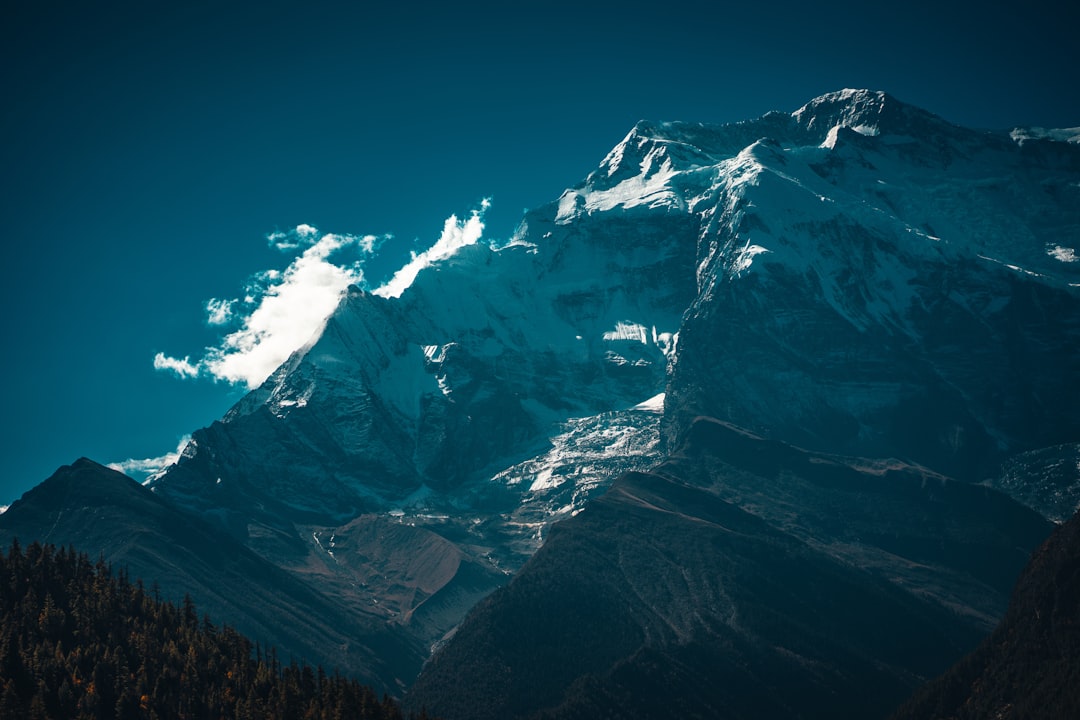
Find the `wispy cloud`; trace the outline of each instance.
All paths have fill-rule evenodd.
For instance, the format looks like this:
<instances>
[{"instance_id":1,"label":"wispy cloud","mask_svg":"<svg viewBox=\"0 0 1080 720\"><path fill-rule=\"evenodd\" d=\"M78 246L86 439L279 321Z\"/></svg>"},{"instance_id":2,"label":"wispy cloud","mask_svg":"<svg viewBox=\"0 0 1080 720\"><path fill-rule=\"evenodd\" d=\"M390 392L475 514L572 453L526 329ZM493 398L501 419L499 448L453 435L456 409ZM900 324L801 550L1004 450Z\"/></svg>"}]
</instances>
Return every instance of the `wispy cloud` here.
<instances>
[{"instance_id":1,"label":"wispy cloud","mask_svg":"<svg viewBox=\"0 0 1080 720\"><path fill-rule=\"evenodd\" d=\"M134 458L108 464L108 467L123 473L139 481L143 481L156 474L167 467L176 463L184 449L190 440L190 435L186 435L180 439L175 451L154 458L134 459Z\"/></svg>"},{"instance_id":2,"label":"wispy cloud","mask_svg":"<svg viewBox=\"0 0 1080 720\"><path fill-rule=\"evenodd\" d=\"M244 320L241 328L225 337L220 347L209 349L202 365L214 377L232 382L243 382L250 388L255 388L295 351L311 339L337 306L348 286L361 281L363 276L359 265L339 266L327 260L331 254L349 245L358 245L361 239L354 236L327 234L309 247L280 275L268 277L270 284L264 289L257 306Z\"/></svg>"},{"instance_id":3,"label":"wispy cloud","mask_svg":"<svg viewBox=\"0 0 1080 720\"><path fill-rule=\"evenodd\" d=\"M200 373L200 369L198 365L190 362L190 356L186 356L182 359L166 356L164 353L160 352L155 355L153 362L154 369L173 372L178 376L182 378L192 378L197 377Z\"/></svg>"},{"instance_id":4,"label":"wispy cloud","mask_svg":"<svg viewBox=\"0 0 1080 720\"><path fill-rule=\"evenodd\" d=\"M484 230L483 214L490 206L490 199L484 199L479 209L473 211L468 219L462 223L455 214L446 219L441 236L428 250L418 254L413 254L411 261L395 273L387 283L372 292L373 294L389 298L397 298L411 285L420 271L438 261L449 257L461 248L476 243L480 238Z\"/></svg>"},{"instance_id":5,"label":"wispy cloud","mask_svg":"<svg viewBox=\"0 0 1080 720\"><path fill-rule=\"evenodd\" d=\"M208 324L215 326L233 325L236 329L223 337L217 345L205 349L202 359L178 358L158 352L154 359L154 367L182 378L207 377L256 388L293 353L317 337L350 285L364 285L363 264L378 248L385 236L364 235L322 234L313 226L302 224L286 232L273 232L266 237L270 245L284 252L295 253L303 249L284 270L271 269L252 275L241 299L209 299L205 305ZM476 243L483 233L483 214L491 202L485 199L466 221L461 221L455 216L448 217L438 240L427 251L417 254L384 285L373 292L384 297L399 297L422 269L453 254L462 247Z\"/></svg>"},{"instance_id":6,"label":"wispy cloud","mask_svg":"<svg viewBox=\"0 0 1080 720\"><path fill-rule=\"evenodd\" d=\"M233 300L224 300L213 298L206 302L207 320L208 324L213 325L224 325L229 323L233 318L233 307L237 301Z\"/></svg>"},{"instance_id":7,"label":"wispy cloud","mask_svg":"<svg viewBox=\"0 0 1080 720\"><path fill-rule=\"evenodd\" d=\"M214 298L206 302L207 320L210 325L238 324L239 328L225 336L217 346L207 348L202 359L194 363L189 356L181 359L158 353L154 359L154 368L172 372L182 378L206 376L254 388L316 333L336 307L348 286L363 281L362 260L352 253L352 262L334 263L329 257L350 248L366 256L372 253L380 240L374 236L359 236L328 233L320 237L317 229L309 225L300 225L287 233L277 232L267 235L270 244L284 251L304 250L282 271L270 268L251 277L242 299L226 300Z\"/></svg>"},{"instance_id":8,"label":"wispy cloud","mask_svg":"<svg viewBox=\"0 0 1080 720\"><path fill-rule=\"evenodd\" d=\"M268 243L273 247L282 251L288 251L295 250L306 245L312 244L318 233L317 228L307 224L300 224L293 229L287 232L278 231L271 233L267 236Z\"/></svg>"}]
</instances>

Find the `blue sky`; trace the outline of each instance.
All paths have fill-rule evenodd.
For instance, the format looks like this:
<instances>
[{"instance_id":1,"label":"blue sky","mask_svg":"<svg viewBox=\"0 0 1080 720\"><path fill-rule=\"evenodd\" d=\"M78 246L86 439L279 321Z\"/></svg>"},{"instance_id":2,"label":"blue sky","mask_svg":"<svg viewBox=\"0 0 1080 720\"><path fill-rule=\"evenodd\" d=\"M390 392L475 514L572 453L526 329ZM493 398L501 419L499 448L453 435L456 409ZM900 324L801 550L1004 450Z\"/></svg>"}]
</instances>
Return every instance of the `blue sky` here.
<instances>
[{"instance_id":1,"label":"blue sky","mask_svg":"<svg viewBox=\"0 0 1080 720\"><path fill-rule=\"evenodd\" d=\"M16 2L0 27L0 69L5 101L0 107L4 277L0 388L7 410L0 417L0 506L81 455L105 462L164 454L185 434L220 417L245 388L205 377L185 380L153 367L155 355L196 360L236 327L208 324L207 301L241 299L256 272L286 271L297 255L328 232L347 239L335 261L361 261L370 282L443 236L451 213L463 221L488 197L485 238L507 238L525 208L542 205L585 176L638 119L728 122L796 108L816 95L845 87L880 89L964 125L989 128L1080 125L1076 4L1039 1L1022 6L843 3L561 2L396 3L372 9L357 3ZM266 237L306 224L320 229L308 244L282 253ZM361 248L367 235L377 237L375 254Z\"/></svg>"}]
</instances>

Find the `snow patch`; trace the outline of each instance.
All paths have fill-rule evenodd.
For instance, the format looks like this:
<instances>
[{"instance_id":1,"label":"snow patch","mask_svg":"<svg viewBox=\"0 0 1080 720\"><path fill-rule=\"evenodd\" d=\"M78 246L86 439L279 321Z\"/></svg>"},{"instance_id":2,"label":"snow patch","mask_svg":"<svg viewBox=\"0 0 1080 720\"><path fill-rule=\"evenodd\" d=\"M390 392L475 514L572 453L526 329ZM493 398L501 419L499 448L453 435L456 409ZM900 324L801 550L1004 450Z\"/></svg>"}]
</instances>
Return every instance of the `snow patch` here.
<instances>
[{"instance_id":1,"label":"snow patch","mask_svg":"<svg viewBox=\"0 0 1080 720\"><path fill-rule=\"evenodd\" d=\"M439 366L445 362L447 349L458 344L455 342L450 342L440 345L424 345L420 346L425 359L425 364L435 366Z\"/></svg>"},{"instance_id":2,"label":"snow patch","mask_svg":"<svg viewBox=\"0 0 1080 720\"><path fill-rule=\"evenodd\" d=\"M766 248L758 245L751 245L748 240L746 245L734 259L732 269L735 275L740 275L751 267L754 257L760 254L772 252Z\"/></svg>"},{"instance_id":3,"label":"snow patch","mask_svg":"<svg viewBox=\"0 0 1080 720\"><path fill-rule=\"evenodd\" d=\"M602 337L606 341L611 341L626 340L639 342L643 344L647 344L648 340L647 328L643 325L630 321L618 321L614 330L605 332Z\"/></svg>"},{"instance_id":4,"label":"snow patch","mask_svg":"<svg viewBox=\"0 0 1080 720\"><path fill-rule=\"evenodd\" d=\"M671 357L676 350L678 338L678 332L673 333L667 332L657 332L655 325L652 329L652 336L653 344L657 346L666 357Z\"/></svg>"},{"instance_id":5,"label":"snow patch","mask_svg":"<svg viewBox=\"0 0 1080 720\"><path fill-rule=\"evenodd\" d=\"M834 149L838 140L838 134L840 125L833 125L827 133L825 140L821 143L820 147L830 149Z\"/></svg>"},{"instance_id":6,"label":"snow patch","mask_svg":"<svg viewBox=\"0 0 1080 720\"><path fill-rule=\"evenodd\" d=\"M664 410L664 406L666 394L662 392L634 406L632 409L647 412L662 414Z\"/></svg>"},{"instance_id":7,"label":"snow patch","mask_svg":"<svg viewBox=\"0 0 1080 720\"><path fill-rule=\"evenodd\" d=\"M1012 264L980 254L978 257L985 260L1001 265L1013 271L1022 273L1034 277L1046 277L1040 273L1026 269L1020 266Z\"/></svg>"},{"instance_id":8,"label":"snow patch","mask_svg":"<svg viewBox=\"0 0 1080 720\"><path fill-rule=\"evenodd\" d=\"M559 199L558 204L558 209L555 220L556 224L566 224L580 215L581 208L584 204L584 199L582 195L573 190L566 190Z\"/></svg>"},{"instance_id":9,"label":"snow patch","mask_svg":"<svg viewBox=\"0 0 1080 720\"><path fill-rule=\"evenodd\" d=\"M1056 246L1048 251L1048 255L1062 262L1071 263L1080 261L1080 257L1077 256L1075 249L1061 246Z\"/></svg>"},{"instance_id":10,"label":"snow patch","mask_svg":"<svg viewBox=\"0 0 1080 720\"><path fill-rule=\"evenodd\" d=\"M1021 145L1030 140L1046 140L1076 144L1080 144L1080 127L1064 128L1052 128L1033 127L1029 128L1015 128L1009 133L1012 140Z\"/></svg>"}]
</instances>

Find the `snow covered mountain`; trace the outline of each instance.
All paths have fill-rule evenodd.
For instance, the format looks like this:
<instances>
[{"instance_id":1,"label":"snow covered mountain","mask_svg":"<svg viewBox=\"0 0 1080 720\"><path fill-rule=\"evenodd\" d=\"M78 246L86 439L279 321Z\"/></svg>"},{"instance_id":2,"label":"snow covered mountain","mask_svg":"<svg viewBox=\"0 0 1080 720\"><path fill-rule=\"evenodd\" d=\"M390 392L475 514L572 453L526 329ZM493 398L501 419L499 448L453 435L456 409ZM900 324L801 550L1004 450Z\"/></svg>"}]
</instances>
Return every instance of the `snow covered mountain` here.
<instances>
[{"instance_id":1,"label":"snow covered mountain","mask_svg":"<svg viewBox=\"0 0 1080 720\"><path fill-rule=\"evenodd\" d=\"M966 130L879 92L848 90L819 97L791 114L775 112L735 125L640 122L581 184L526 216L512 239L501 246L471 244L420 272L397 298L352 289L321 333L220 421L196 433L180 460L152 485L182 507L216 517L250 548L297 572L340 577L344 558L320 542L358 517L374 517L446 539L479 569L467 592L453 589L451 572L421 580L387 564L384 597L365 590L363 569L348 570L337 592L382 604L390 621L416 623L425 644L450 630L473 601L500 583L538 548L550 523L573 514L620 472L653 466L698 415L717 417L772 438L827 452L899 457L966 480L992 480L1010 456L1078 440L1080 425L1080 148L1067 133L1023 131L996 134ZM440 619L421 624L424 604Z\"/></svg>"},{"instance_id":2,"label":"snow covered mountain","mask_svg":"<svg viewBox=\"0 0 1080 720\"><path fill-rule=\"evenodd\" d=\"M1075 250L1080 238L1080 155L1075 144L1027 140L965 130L878 93L847 91L817 99L786 118L771 117L771 134L718 163L700 239L699 294L682 327L682 347L668 400L685 415L705 412L815 448L869 455L898 455L968 480L993 475L1001 458L1015 452L1074 440L1077 428L1078 362L1077 290L1080 276ZM666 131L680 142L695 142L700 130L675 125Z\"/></svg>"},{"instance_id":3,"label":"snow covered mountain","mask_svg":"<svg viewBox=\"0 0 1080 720\"><path fill-rule=\"evenodd\" d=\"M157 483L159 490L203 508L221 507L215 496L236 492L341 520L421 495L453 493L538 453L566 420L627 409L671 387L666 429L677 436L681 417L703 412L822 449L909 457L963 477L981 478L1001 456L1076 438L1077 300L1080 233L1080 147L1060 133L1015 131L1010 135L968 131L881 93L847 90L820 97L790 115L772 112L757 120L726 126L639 123L584 183L527 216L511 242L502 247L471 245L419 275L399 299L352 291L319 337L215 425L197 433L178 467ZM909 423L933 401L934 423Z\"/></svg>"},{"instance_id":4,"label":"snow covered mountain","mask_svg":"<svg viewBox=\"0 0 1080 720\"><path fill-rule=\"evenodd\" d=\"M684 447L704 416L753 434L762 454L793 445L802 452L898 459L899 466L995 485L1052 518L1070 514L1080 469L1070 469L1080 435L1080 151L1075 131L1034 129L995 133L963 129L878 91L846 90L819 97L798 110L727 125L641 122L583 182L529 213L504 245L467 244L425 268L391 294L351 289L318 335L216 423L195 433L179 461L151 483L153 492L180 513L195 513L338 606L386 624L401 646L394 667L419 669L432 647L444 642L478 600L505 583L542 546L554 522L576 517L621 474L648 471ZM853 565L909 594L964 611L965 637L1005 607L1000 586L970 581L972 559L907 557L895 544L797 520L800 506L825 507L805 483L757 491L691 465L679 465L680 477L711 477L703 492L755 517L825 563ZM858 493L844 505L854 528L880 521L921 539L911 506L864 507ZM1007 522L1032 523L1017 507L994 502ZM403 670L388 686L400 690L412 680ZM939 502L929 491L912 503Z\"/></svg>"}]
</instances>

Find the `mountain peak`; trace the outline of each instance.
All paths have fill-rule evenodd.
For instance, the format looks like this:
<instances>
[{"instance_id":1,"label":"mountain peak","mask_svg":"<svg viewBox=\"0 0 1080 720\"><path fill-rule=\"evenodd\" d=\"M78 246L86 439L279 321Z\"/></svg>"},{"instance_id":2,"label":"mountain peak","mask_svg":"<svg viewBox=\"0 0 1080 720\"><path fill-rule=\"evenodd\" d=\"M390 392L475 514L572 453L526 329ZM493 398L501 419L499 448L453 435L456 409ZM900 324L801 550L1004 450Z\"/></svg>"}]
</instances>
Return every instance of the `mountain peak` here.
<instances>
[{"instance_id":1,"label":"mountain peak","mask_svg":"<svg viewBox=\"0 0 1080 720\"><path fill-rule=\"evenodd\" d=\"M152 501L154 497L132 479L122 473L82 456L70 465L61 466L47 479L26 493L12 505L5 519L14 523L25 514L33 516L44 514L54 514L81 507L90 500L126 506L138 501L133 498L149 497Z\"/></svg>"},{"instance_id":2,"label":"mountain peak","mask_svg":"<svg viewBox=\"0 0 1080 720\"><path fill-rule=\"evenodd\" d=\"M884 92L861 89L846 89L819 96L792 113L791 117L806 130L817 133L826 133L833 128L839 126L850 128L864 135L886 134L923 136L932 131L955 127L938 116L903 102Z\"/></svg>"}]
</instances>

